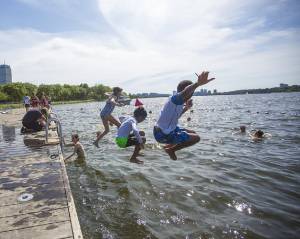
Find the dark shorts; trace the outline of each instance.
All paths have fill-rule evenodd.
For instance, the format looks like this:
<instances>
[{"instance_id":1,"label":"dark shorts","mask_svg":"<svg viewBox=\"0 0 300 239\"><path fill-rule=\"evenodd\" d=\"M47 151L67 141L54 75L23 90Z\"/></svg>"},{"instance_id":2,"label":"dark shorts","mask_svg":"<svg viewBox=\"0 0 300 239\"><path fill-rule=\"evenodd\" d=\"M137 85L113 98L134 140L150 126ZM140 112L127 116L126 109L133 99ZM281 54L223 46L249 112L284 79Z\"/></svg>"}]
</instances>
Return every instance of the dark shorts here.
<instances>
[{"instance_id":1,"label":"dark shorts","mask_svg":"<svg viewBox=\"0 0 300 239\"><path fill-rule=\"evenodd\" d=\"M116 142L117 144L120 148L124 148L132 146L138 145L139 143L138 139L133 135L135 134L131 134L127 137L129 138L116 138ZM144 139L145 141L145 137L141 137Z\"/></svg>"},{"instance_id":2,"label":"dark shorts","mask_svg":"<svg viewBox=\"0 0 300 239\"><path fill-rule=\"evenodd\" d=\"M25 128L30 129L36 131L41 131L43 128L37 121L33 122L25 122L23 121L22 123L24 127L27 127Z\"/></svg>"},{"instance_id":3,"label":"dark shorts","mask_svg":"<svg viewBox=\"0 0 300 239\"><path fill-rule=\"evenodd\" d=\"M25 104L25 106L24 104L25 108L29 108L30 106L30 104Z\"/></svg>"},{"instance_id":4,"label":"dark shorts","mask_svg":"<svg viewBox=\"0 0 300 239\"><path fill-rule=\"evenodd\" d=\"M155 126L153 130L153 133L155 138L157 142L165 144L178 144L183 143L189 141L190 137L188 133L186 132L184 128L181 128L177 126L174 131L173 131L168 134L164 134L161 129Z\"/></svg>"}]
</instances>

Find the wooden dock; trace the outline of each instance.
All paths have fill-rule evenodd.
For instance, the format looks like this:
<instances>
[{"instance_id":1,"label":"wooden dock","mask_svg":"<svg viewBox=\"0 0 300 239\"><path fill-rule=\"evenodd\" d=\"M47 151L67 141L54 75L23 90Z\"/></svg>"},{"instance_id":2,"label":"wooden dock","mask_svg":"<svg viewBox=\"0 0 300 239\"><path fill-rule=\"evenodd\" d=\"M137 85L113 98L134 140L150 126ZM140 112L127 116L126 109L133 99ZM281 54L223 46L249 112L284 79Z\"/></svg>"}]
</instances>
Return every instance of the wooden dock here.
<instances>
[{"instance_id":1,"label":"wooden dock","mask_svg":"<svg viewBox=\"0 0 300 239\"><path fill-rule=\"evenodd\" d=\"M52 145L44 146L38 150L28 150L24 144L12 143L1 147L1 136L0 138L0 239L31 239L35 238L46 239L70 238L79 239L83 239L67 175L66 170L62 155L60 150L60 146L55 143L55 136L51 142ZM33 137L43 137L41 135Z\"/></svg>"}]
</instances>

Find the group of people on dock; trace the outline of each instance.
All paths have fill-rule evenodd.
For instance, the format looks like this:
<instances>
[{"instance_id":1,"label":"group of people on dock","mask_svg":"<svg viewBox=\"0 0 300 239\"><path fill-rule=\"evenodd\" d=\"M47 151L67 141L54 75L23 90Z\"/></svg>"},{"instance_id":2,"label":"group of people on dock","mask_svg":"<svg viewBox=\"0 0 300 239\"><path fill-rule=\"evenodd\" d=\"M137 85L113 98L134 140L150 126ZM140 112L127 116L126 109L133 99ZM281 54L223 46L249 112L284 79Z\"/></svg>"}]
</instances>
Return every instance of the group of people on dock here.
<instances>
[{"instance_id":1,"label":"group of people on dock","mask_svg":"<svg viewBox=\"0 0 300 239\"><path fill-rule=\"evenodd\" d=\"M51 106L51 97L47 96L43 91L39 100L36 94L33 93L31 96L32 97L26 96L24 96L23 99L23 103L27 113L30 109L31 108L45 108L49 109Z\"/></svg>"},{"instance_id":2,"label":"group of people on dock","mask_svg":"<svg viewBox=\"0 0 300 239\"><path fill-rule=\"evenodd\" d=\"M33 93L31 97L27 96L23 96L23 103L26 110L26 112L22 120L22 124L23 126L21 129L21 133L24 133L38 131L42 130L45 127L48 115L48 113L51 108L51 98L49 97L43 92L41 95L40 99Z\"/></svg>"}]
</instances>

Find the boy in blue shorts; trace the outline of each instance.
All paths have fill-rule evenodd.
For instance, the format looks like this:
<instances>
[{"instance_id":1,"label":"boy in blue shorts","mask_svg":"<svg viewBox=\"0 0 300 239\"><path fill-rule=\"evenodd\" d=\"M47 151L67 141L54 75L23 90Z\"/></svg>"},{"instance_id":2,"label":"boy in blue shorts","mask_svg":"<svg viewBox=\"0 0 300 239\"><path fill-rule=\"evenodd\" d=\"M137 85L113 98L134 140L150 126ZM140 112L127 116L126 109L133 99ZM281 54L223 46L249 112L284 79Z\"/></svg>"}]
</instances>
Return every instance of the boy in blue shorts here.
<instances>
[{"instance_id":1,"label":"boy in blue shorts","mask_svg":"<svg viewBox=\"0 0 300 239\"><path fill-rule=\"evenodd\" d=\"M177 93L170 97L160 113L159 119L154 127L153 133L156 140L160 143L167 144L164 146L166 153L174 160L178 160L175 152L182 149L193 145L200 141L200 137L195 131L181 128L178 125L178 120L186 111L192 107L192 102L191 98L193 94L197 87L204 85L213 80L215 78L208 79L209 72L204 71L199 75L195 74L199 77L198 78L197 82L193 83L192 81L185 80L180 82L177 87Z\"/></svg>"},{"instance_id":2,"label":"boy in blue shorts","mask_svg":"<svg viewBox=\"0 0 300 239\"><path fill-rule=\"evenodd\" d=\"M147 116L147 112L146 111L143 107L140 107L134 110L134 117L129 116L124 118L122 121L121 125L118 129L116 140L117 145L121 148L127 148L125 147L135 146L135 148L133 154L130 159L130 162L137 163L139 164L144 162L136 158L137 157L141 149L142 149L146 141L145 134L143 131L139 131L137 128L137 123L144 121Z\"/></svg>"}]
</instances>

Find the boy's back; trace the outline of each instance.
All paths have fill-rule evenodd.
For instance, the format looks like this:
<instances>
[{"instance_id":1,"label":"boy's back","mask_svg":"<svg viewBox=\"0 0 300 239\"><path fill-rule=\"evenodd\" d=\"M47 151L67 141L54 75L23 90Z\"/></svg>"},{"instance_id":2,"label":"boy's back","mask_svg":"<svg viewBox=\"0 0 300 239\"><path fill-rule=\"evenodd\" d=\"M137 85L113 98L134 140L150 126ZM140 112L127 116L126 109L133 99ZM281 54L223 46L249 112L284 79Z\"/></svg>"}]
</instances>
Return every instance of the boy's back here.
<instances>
[{"instance_id":1,"label":"boy's back","mask_svg":"<svg viewBox=\"0 0 300 239\"><path fill-rule=\"evenodd\" d=\"M171 97L170 96L168 100L161 111L156 125L162 130L164 134L168 134L173 131L176 127L178 123L178 121L183 111L184 106L183 105L183 101L179 95L180 94L176 94Z\"/></svg>"},{"instance_id":2,"label":"boy's back","mask_svg":"<svg viewBox=\"0 0 300 239\"><path fill-rule=\"evenodd\" d=\"M138 139L137 134L139 137L139 131L137 129L136 125L137 123L134 117L128 116L124 118L121 124L121 125L118 130L117 135L118 138L127 137L130 135L131 131L133 131L133 132Z\"/></svg>"}]
</instances>

